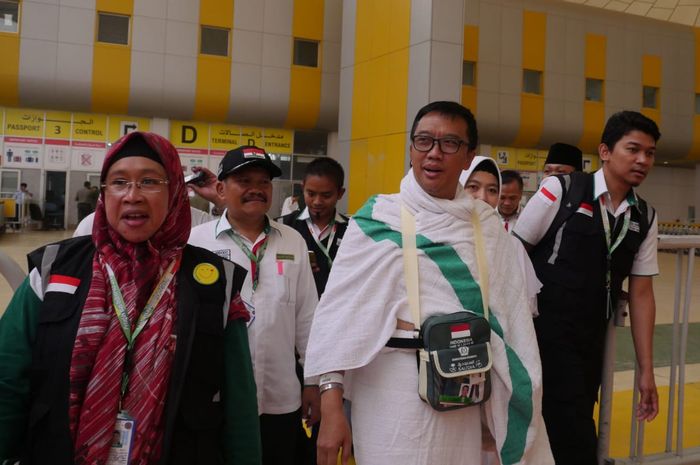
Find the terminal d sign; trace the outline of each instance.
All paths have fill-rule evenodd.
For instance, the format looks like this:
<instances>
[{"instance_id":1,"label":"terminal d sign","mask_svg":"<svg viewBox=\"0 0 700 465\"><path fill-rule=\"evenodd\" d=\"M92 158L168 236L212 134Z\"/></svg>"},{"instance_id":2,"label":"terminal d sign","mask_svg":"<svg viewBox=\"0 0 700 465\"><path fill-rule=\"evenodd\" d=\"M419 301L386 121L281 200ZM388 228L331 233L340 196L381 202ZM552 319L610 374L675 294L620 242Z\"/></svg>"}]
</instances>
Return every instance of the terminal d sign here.
<instances>
[{"instance_id":1,"label":"terminal d sign","mask_svg":"<svg viewBox=\"0 0 700 465\"><path fill-rule=\"evenodd\" d=\"M293 131L284 129L264 128L222 124L213 124L178 121L171 121L170 140L181 154L200 155L223 155L229 150L242 145L254 145L264 149L269 153L288 154L293 153Z\"/></svg>"}]
</instances>

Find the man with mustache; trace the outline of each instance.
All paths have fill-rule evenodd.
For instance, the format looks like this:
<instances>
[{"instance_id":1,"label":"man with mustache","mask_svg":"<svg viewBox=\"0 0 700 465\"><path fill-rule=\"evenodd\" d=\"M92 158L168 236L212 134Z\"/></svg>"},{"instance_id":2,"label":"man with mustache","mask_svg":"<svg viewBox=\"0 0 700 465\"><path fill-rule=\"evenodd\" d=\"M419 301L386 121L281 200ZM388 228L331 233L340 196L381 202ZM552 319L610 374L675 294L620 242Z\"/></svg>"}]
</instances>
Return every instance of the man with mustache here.
<instances>
[{"instance_id":1,"label":"man with mustache","mask_svg":"<svg viewBox=\"0 0 700 465\"><path fill-rule=\"evenodd\" d=\"M295 453L297 434L302 415L310 426L320 418L318 380L306 380L303 392L295 372L295 347L303 364L312 318L318 299L304 239L293 229L270 219L267 214L271 205L272 179L282 174L264 150L253 146L242 146L228 152L219 165L217 190L220 197L225 199L226 209L220 219L195 227L190 234L190 243L210 250L245 267L248 274L241 290L241 296L250 313L249 338L258 396L263 456L263 464L286 464Z\"/></svg>"},{"instance_id":2,"label":"man with mustache","mask_svg":"<svg viewBox=\"0 0 700 465\"><path fill-rule=\"evenodd\" d=\"M629 277L628 291L632 333L639 367L638 376L640 399L637 414L639 420L651 420L658 414L658 398L654 379L652 349L655 308L652 279L658 272L656 243L658 232L655 210L636 194L634 188L640 185L652 167L660 133L656 123L638 112L622 111L611 116L604 129L598 149L603 167L594 174L579 172L546 178L535 196L527 203L513 232L524 242L543 287L538 296L539 317L534 320L542 362L543 384L543 414L556 463L560 465L595 464L597 442L593 411L600 385L606 329L613 312L625 298L622 288L623 281Z\"/></svg>"}]
</instances>

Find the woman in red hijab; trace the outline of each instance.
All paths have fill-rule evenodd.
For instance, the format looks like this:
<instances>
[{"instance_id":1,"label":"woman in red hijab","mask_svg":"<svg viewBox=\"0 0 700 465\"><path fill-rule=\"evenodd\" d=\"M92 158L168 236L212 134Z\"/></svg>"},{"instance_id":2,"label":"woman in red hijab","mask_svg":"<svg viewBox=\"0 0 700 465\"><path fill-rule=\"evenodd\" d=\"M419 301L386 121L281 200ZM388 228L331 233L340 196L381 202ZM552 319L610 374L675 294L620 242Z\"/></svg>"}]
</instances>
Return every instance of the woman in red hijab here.
<instances>
[{"instance_id":1,"label":"woman in red hijab","mask_svg":"<svg viewBox=\"0 0 700 465\"><path fill-rule=\"evenodd\" d=\"M190 229L189 204L178 153L166 139L152 133L134 132L117 141L106 156L101 175L102 188L92 234L47 246L29 254L30 274L14 296L0 322L0 459L19 458L23 464L91 465L210 464L256 464L260 462L256 395L245 324L248 315L238 295L245 271L209 252L186 244Z\"/></svg>"}]
</instances>

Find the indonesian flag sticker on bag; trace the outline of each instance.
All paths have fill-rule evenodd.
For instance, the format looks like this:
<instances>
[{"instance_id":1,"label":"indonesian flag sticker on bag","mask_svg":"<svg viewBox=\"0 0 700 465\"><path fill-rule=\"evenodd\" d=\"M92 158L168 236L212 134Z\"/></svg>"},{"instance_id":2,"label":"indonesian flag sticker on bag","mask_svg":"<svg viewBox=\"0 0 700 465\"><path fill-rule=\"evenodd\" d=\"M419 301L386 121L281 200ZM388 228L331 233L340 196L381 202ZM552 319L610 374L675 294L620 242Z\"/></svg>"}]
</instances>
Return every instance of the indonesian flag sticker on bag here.
<instances>
[{"instance_id":1,"label":"indonesian flag sticker on bag","mask_svg":"<svg viewBox=\"0 0 700 465\"><path fill-rule=\"evenodd\" d=\"M451 333L451 339L457 339L461 338L470 337L471 333L470 328L470 324L466 323L456 324L450 327Z\"/></svg>"},{"instance_id":2,"label":"indonesian flag sticker on bag","mask_svg":"<svg viewBox=\"0 0 700 465\"><path fill-rule=\"evenodd\" d=\"M62 275L57 275L53 274L55 275L50 275L48 285L45 292L61 292L71 294L75 293L80 283L80 279L78 278Z\"/></svg>"}]
</instances>

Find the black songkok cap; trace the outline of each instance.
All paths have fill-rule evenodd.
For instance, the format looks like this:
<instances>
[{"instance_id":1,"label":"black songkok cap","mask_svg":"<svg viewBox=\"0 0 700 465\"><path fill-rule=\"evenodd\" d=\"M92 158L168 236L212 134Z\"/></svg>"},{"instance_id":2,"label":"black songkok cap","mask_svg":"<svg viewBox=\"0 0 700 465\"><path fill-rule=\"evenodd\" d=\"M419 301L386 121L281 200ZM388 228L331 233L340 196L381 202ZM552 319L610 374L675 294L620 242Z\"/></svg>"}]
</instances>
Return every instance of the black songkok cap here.
<instances>
[{"instance_id":1,"label":"black songkok cap","mask_svg":"<svg viewBox=\"0 0 700 465\"><path fill-rule=\"evenodd\" d=\"M582 151L575 146L564 143L555 143L550 147L545 164L559 164L573 166L576 171L582 171L583 166L582 157Z\"/></svg>"}]
</instances>

